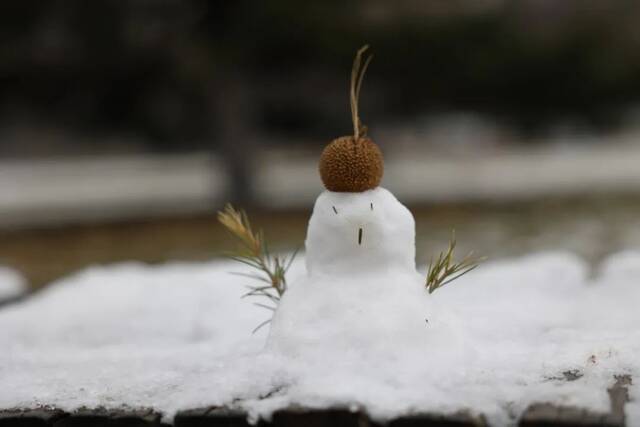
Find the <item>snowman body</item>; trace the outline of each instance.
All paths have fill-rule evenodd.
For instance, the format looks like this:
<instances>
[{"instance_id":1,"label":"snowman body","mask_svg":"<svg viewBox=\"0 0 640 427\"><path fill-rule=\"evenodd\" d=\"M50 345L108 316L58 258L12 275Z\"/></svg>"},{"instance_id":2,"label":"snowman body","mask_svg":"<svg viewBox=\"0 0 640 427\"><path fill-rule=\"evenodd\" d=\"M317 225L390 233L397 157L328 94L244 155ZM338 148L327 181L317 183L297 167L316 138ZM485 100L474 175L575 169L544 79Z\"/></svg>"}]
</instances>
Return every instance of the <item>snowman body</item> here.
<instances>
[{"instance_id":1,"label":"snowman body","mask_svg":"<svg viewBox=\"0 0 640 427\"><path fill-rule=\"evenodd\" d=\"M378 187L372 190L355 193L324 192L318 197L309 223L306 244L307 274L292 284L281 300L272 322L268 346L290 355L305 353L322 354L323 348L328 347L346 352L398 352L393 343L411 344L414 349L426 343L426 337L438 322L438 317L430 303L424 285L424 279L415 269L415 224L412 214L386 189Z\"/></svg>"}]
</instances>

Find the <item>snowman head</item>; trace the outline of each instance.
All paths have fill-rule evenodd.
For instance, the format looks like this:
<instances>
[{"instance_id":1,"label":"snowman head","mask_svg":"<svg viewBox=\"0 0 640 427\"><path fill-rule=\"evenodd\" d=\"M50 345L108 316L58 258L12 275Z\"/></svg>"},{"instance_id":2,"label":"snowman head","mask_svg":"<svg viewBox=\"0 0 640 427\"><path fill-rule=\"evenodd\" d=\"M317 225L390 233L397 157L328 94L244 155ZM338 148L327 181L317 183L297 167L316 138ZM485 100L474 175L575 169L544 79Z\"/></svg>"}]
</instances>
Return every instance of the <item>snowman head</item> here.
<instances>
[{"instance_id":1,"label":"snowman head","mask_svg":"<svg viewBox=\"0 0 640 427\"><path fill-rule=\"evenodd\" d=\"M368 191L353 193L324 191L317 199L309 224L306 242L307 260L307 268L310 274L356 273L361 275L370 273L400 269L408 271L415 271L415 224L412 214L386 189L379 187Z\"/></svg>"}]
</instances>

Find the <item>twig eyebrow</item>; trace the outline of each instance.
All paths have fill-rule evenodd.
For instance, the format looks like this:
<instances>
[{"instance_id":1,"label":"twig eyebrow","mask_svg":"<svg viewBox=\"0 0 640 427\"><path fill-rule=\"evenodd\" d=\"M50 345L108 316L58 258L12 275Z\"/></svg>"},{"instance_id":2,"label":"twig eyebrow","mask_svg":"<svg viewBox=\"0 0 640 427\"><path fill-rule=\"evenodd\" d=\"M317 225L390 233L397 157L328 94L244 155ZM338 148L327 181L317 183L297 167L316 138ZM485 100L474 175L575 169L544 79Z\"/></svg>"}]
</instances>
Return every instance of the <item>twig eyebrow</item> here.
<instances>
[{"instance_id":1,"label":"twig eyebrow","mask_svg":"<svg viewBox=\"0 0 640 427\"><path fill-rule=\"evenodd\" d=\"M336 208L334 207L336 206L332 206L332 208L336 215L337 213L338 215L338 212Z\"/></svg>"}]
</instances>

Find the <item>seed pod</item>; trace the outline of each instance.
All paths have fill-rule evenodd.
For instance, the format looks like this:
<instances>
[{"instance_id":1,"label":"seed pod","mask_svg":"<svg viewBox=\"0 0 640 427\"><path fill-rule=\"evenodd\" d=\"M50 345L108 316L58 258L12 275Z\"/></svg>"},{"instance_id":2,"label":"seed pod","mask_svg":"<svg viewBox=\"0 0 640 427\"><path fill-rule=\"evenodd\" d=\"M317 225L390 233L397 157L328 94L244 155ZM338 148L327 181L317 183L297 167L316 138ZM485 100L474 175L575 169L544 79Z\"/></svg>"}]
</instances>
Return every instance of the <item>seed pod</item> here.
<instances>
[{"instance_id":1,"label":"seed pod","mask_svg":"<svg viewBox=\"0 0 640 427\"><path fill-rule=\"evenodd\" d=\"M361 137L356 141L353 136L343 136L332 141L324 150L320 158L319 167L321 178L325 187L330 191L339 192L361 192L375 188L380 184L384 169L382 153L376 144L370 139L366 137Z\"/></svg>"},{"instance_id":2,"label":"seed pod","mask_svg":"<svg viewBox=\"0 0 640 427\"><path fill-rule=\"evenodd\" d=\"M371 54L362 65L362 54L368 49L366 45L358 50L354 60L351 77L350 102L354 135L340 137L332 141L324 150L320 158L319 170L322 181L327 190L337 192L360 192L376 188L380 183L384 172L383 156L378 146L366 136L366 127L360 121L358 114L358 100L363 77L367 67L373 56Z\"/></svg>"}]
</instances>

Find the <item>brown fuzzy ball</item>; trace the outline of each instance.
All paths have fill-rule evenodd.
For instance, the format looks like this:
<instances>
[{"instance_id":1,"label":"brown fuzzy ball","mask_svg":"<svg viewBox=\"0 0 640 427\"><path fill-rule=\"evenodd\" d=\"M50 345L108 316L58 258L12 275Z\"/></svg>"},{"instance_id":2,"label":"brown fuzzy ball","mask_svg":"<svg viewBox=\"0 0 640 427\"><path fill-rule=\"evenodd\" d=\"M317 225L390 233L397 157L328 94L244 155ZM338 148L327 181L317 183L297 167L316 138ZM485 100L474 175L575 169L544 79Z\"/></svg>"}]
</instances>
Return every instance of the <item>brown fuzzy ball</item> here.
<instances>
[{"instance_id":1,"label":"brown fuzzy ball","mask_svg":"<svg viewBox=\"0 0 640 427\"><path fill-rule=\"evenodd\" d=\"M336 192L361 192L375 188L379 185L383 175L384 167L383 156L378 146L370 138L360 137L356 142L353 136L343 136L332 141L323 151L319 163L319 169L322 181L328 190Z\"/></svg>"}]
</instances>

